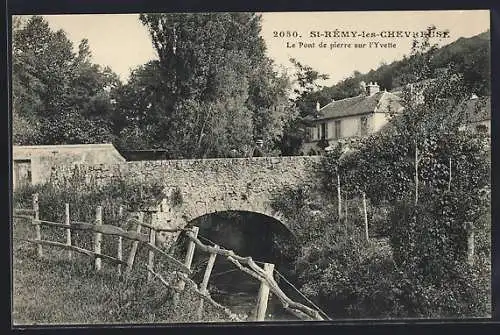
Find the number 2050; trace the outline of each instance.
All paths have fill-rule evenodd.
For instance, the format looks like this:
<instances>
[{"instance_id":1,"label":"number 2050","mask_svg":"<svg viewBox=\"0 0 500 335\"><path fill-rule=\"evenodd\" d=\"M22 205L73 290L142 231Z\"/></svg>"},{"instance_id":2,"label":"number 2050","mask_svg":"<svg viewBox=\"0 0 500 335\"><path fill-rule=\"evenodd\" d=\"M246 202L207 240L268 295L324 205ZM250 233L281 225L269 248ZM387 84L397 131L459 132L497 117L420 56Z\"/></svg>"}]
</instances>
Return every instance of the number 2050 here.
<instances>
[{"instance_id":1,"label":"number 2050","mask_svg":"<svg viewBox=\"0 0 500 335\"><path fill-rule=\"evenodd\" d=\"M273 31L273 37L298 37L299 35L297 31Z\"/></svg>"}]
</instances>

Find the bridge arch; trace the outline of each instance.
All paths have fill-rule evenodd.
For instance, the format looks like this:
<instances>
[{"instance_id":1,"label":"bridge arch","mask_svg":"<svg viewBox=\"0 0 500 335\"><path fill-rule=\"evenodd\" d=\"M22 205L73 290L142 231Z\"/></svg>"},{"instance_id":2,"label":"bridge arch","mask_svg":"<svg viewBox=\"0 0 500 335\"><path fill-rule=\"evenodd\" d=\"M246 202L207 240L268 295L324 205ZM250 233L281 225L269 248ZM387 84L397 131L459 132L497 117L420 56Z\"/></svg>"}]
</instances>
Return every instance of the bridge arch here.
<instances>
[{"instance_id":1,"label":"bridge arch","mask_svg":"<svg viewBox=\"0 0 500 335\"><path fill-rule=\"evenodd\" d=\"M216 211L208 212L194 218L188 222L186 226L195 226L199 227L198 238L204 243L210 245L216 244L223 248L230 250L243 257L251 257L257 262L275 264L275 269L284 274L289 274L293 267L293 260L299 248L298 241L292 232L281 222L275 218L262 213L238 210L228 210L226 211ZM219 284L236 292L258 290L259 282L247 277L247 274L233 274L233 276L221 278L214 280L214 284ZM184 234L179 234L178 238L174 241L170 250L177 257L182 258L186 253L189 240ZM193 269L196 274L202 274L204 263L209 256L205 253L199 253L195 252L193 263ZM215 267L214 273L224 273L234 271L234 265L221 256Z\"/></svg>"},{"instance_id":2,"label":"bridge arch","mask_svg":"<svg viewBox=\"0 0 500 335\"><path fill-rule=\"evenodd\" d=\"M219 206L212 206L204 210L199 210L194 214L182 217L188 226L192 222L199 218L210 215L215 215L219 213L235 212L246 213L251 213L264 216L268 218L273 220L277 224L279 224L289 232L295 237L294 232L290 228L288 221L285 216L281 213L270 208L256 208L250 205L248 206L237 206L233 207Z\"/></svg>"}]
</instances>

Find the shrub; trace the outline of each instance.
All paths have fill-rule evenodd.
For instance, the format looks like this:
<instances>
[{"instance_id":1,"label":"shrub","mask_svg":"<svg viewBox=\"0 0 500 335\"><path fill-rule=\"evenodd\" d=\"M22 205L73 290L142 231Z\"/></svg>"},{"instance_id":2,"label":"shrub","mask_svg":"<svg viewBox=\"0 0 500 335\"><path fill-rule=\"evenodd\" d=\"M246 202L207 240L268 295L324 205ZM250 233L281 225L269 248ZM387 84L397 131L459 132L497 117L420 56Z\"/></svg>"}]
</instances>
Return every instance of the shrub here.
<instances>
[{"instance_id":1,"label":"shrub","mask_svg":"<svg viewBox=\"0 0 500 335\"><path fill-rule=\"evenodd\" d=\"M65 202L70 205L70 220L91 223L95 222L97 206L102 206L102 215L103 223L118 226L127 230L133 227L128 221L129 211L136 211L156 203L162 198L163 186L159 183L140 183L133 181L118 180L105 185L98 185L94 183L87 184L73 179L57 185L50 182L44 184L24 187L14 192L14 208L32 208L32 194L39 193L39 201L40 219L55 222L63 223L65 218ZM73 230L71 235L74 245L90 250L92 250L93 232ZM42 226L41 230L43 239L60 242L65 242L65 233L64 229L54 227ZM115 255L117 248L117 237L103 235L103 254ZM123 244L124 255L131 247L132 241L124 239ZM124 217L119 216L119 206L124 205Z\"/></svg>"},{"instance_id":2,"label":"shrub","mask_svg":"<svg viewBox=\"0 0 500 335\"><path fill-rule=\"evenodd\" d=\"M454 192L434 193L429 189L422 193L418 204L414 205L413 201L401 201L394 209L391 216L392 221L390 242L393 250L395 263L399 270L401 297L408 309L410 315L417 317L484 316L489 315L489 279L490 275L489 254L489 223L487 219L487 206L471 200L468 196ZM474 265L467 264L467 238L473 226L476 232L477 249Z\"/></svg>"},{"instance_id":3,"label":"shrub","mask_svg":"<svg viewBox=\"0 0 500 335\"><path fill-rule=\"evenodd\" d=\"M310 297L314 299L324 307L333 318L374 317L381 318L400 315L403 308L399 305L394 292L394 268L389 250L382 248L375 242L366 243L363 233L363 223L350 216L348 223L329 220L326 229L322 231L321 237L305 242L300 254L296 261L296 269L302 290ZM335 218L333 211L330 216Z\"/></svg>"},{"instance_id":4,"label":"shrub","mask_svg":"<svg viewBox=\"0 0 500 335\"><path fill-rule=\"evenodd\" d=\"M377 242L367 243L364 237L364 222L355 210L348 211L348 217L339 221L336 200L324 197L316 188L303 186L295 189L285 190L273 204L274 208L286 214L300 246L294 260L296 281L301 291L318 304L333 318L374 317L384 317L404 315L404 307L399 304L394 288L394 268L389 248L382 248Z\"/></svg>"}]
</instances>

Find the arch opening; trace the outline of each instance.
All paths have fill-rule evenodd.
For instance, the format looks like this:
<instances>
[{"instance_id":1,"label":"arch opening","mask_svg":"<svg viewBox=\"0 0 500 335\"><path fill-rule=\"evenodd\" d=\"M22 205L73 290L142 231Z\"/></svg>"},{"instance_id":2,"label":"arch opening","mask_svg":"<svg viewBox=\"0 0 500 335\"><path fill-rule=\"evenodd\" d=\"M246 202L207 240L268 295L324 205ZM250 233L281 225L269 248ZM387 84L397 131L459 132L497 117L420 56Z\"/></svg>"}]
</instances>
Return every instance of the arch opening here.
<instances>
[{"instance_id":1,"label":"arch opening","mask_svg":"<svg viewBox=\"0 0 500 335\"><path fill-rule=\"evenodd\" d=\"M187 226L199 226L198 237L204 243L210 245L216 244L226 249L232 250L237 254L245 257L249 256L261 266L263 262L275 264L274 276L282 289L290 298L294 299L294 290L279 277L278 272L293 283L293 260L298 249L295 237L285 225L276 219L263 214L247 211L230 210L205 214L190 221ZM218 255L209 282L209 290L214 299L237 313L252 315L256 302L260 285L260 281L238 269L233 263ZM296 317L285 312L277 298L272 296L269 300L266 319L285 320L296 320ZM201 283L209 256L207 253L201 252L195 250L192 267L194 273L193 278L197 283ZM182 259L185 255L189 239L181 235L175 245L174 252Z\"/></svg>"}]
</instances>

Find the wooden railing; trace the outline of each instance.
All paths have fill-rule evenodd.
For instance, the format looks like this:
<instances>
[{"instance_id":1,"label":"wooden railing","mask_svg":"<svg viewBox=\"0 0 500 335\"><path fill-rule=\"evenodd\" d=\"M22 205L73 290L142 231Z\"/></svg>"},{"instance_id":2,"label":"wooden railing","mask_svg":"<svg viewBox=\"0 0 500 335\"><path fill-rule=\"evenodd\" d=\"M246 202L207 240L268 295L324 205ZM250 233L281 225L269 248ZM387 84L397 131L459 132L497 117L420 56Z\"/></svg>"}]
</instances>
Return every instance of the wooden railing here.
<instances>
[{"instance_id":1,"label":"wooden railing","mask_svg":"<svg viewBox=\"0 0 500 335\"><path fill-rule=\"evenodd\" d=\"M33 209L14 209L14 217L29 219L35 228L35 239L22 239L37 245L37 257L44 257L43 246L48 246L62 248L68 250L67 258L73 260L73 251L94 258L94 266L96 271L100 271L102 267L102 260L116 265L118 275L122 276L122 267L126 267L125 276L129 276L133 268L139 244L148 248L148 256L147 263L141 268L147 270L147 278L148 282L155 278L159 279L163 284L175 290L174 301L178 301L179 294L187 287L192 290L201 298L197 311L198 317L201 318L205 301L222 311L233 320L242 321L239 317L229 310L212 299L207 289L212 270L217 256L224 257L232 263L240 270L257 279L261 284L253 319L257 321L264 321L270 291L280 300L285 309L303 320L324 320L327 315L318 308L314 309L290 299L281 289L273 277L274 264L264 263L262 268L250 257L242 257L232 251L217 245L205 245L198 237L198 227L170 229L156 227L144 222L142 212L138 219L128 219L138 225L135 231L128 231L116 226L103 223L101 205L96 208L94 223L70 221L69 204L65 204L64 224L40 219L39 214L38 194L33 194ZM189 240L189 246L183 263L179 261L156 246L156 234L163 231L170 232L184 232ZM194 255L195 249L209 254L208 262L204 274L202 282L198 285L190 278L192 274L191 267ZM41 233L41 226L48 226L65 229L66 235L66 243L43 240ZM93 232L93 251L75 245L72 234L74 230L89 231ZM118 240L116 257L108 255L102 253L102 235L116 236ZM172 275L176 279L168 281L154 269L156 256L160 257L173 267ZM132 240L132 246L126 262L123 258L123 239ZM119 215L123 218L123 208L119 209ZM147 235L141 232L143 228L148 229Z\"/></svg>"}]
</instances>

